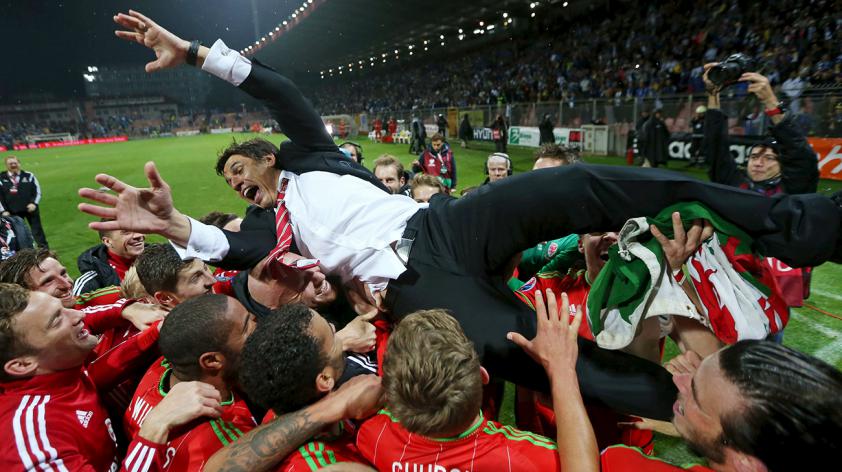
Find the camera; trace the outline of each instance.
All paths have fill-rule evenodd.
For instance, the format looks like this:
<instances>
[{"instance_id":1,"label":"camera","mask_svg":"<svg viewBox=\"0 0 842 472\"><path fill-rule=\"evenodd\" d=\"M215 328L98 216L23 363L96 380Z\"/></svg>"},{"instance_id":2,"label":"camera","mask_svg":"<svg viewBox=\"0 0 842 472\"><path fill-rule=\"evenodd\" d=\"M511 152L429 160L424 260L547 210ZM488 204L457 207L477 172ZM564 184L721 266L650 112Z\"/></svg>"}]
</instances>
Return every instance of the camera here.
<instances>
[{"instance_id":1,"label":"camera","mask_svg":"<svg viewBox=\"0 0 842 472\"><path fill-rule=\"evenodd\" d=\"M720 88L728 86L737 82L743 73L755 70L755 62L751 57L741 53L737 53L731 55L708 71L708 79L716 86Z\"/></svg>"}]
</instances>

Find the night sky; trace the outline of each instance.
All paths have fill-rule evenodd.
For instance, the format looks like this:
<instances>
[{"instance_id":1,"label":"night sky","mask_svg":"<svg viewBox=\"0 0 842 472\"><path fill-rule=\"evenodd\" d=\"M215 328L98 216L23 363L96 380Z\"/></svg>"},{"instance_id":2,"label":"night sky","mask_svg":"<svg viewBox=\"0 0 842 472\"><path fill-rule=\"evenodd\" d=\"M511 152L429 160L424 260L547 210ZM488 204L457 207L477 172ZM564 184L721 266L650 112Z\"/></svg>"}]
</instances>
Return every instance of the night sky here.
<instances>
[{"instance_id":1,"label":"night sky","mask_svg":"<svg viewBox=\"0 0 842 472\"><path fill-rule=\"evenodd\" d=\"M261 35L287 17L303 0L100 0L0 0L0 40L4 46L3 60L0 64L0 104L16 103L20 95L50 93L58 99L84 96L82 73L89 66L136 64L140 68L155 57L151 51L139 45L127 43L113 36L117 26L111 19L115 13L134 8L185 39L198 39L209 45L220 36L230 48L241 48L255 40L255 27Z\"/></svg>"}]
</instances>

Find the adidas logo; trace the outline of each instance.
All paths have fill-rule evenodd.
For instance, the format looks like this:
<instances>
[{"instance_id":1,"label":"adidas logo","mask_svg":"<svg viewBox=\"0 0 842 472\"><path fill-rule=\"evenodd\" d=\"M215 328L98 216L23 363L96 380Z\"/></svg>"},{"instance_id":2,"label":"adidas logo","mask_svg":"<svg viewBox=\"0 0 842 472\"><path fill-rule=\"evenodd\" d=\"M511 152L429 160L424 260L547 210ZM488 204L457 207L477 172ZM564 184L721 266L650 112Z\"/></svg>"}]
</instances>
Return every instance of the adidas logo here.
<instances>
[{"instance_id":1,"label":"adidas logo","mask_svg":"<svg viewBox=\"0 0 842 472\"><path fill-rule=\"evenodd\" d=\"M77 419L78 419L81 425L85 428L87 428L93 413L92 411L88 411L76 410Z\"/></svg>"}]
</instances>

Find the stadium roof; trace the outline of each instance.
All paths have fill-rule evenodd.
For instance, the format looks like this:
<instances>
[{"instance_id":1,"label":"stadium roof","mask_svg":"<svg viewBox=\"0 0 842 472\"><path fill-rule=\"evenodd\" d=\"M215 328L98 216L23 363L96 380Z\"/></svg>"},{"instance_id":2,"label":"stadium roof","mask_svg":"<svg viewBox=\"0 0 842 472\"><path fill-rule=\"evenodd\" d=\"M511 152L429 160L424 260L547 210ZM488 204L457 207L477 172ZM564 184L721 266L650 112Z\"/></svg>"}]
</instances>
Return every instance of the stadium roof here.
<instances>
[{"instance_id":1,"label":"stadium roof","mask_svg":"<svg viewBox=\"0 0 842 472\"><path fill-rule=\"evenodd\" d=\"M255 55L268 64L288 72L314 73L369 57L376 57L378 62L385 51L391 56L397 48L402 54L407 54L409 44L423 47L423 40L427 39L436 47L440 41L440 35L445 35L445 41L456 41L459 28L463 28L468 34L482 22L496 22L499 27L504 20L503 13L529 16L531 11L556 12L566 3L559 0L545 0L538 2L523 0L472 0L468 1L428 0L317 0L305 17L259 48ZM569 14L589 3L601 2L570 2Z\"/></svg>"}]
</instances>

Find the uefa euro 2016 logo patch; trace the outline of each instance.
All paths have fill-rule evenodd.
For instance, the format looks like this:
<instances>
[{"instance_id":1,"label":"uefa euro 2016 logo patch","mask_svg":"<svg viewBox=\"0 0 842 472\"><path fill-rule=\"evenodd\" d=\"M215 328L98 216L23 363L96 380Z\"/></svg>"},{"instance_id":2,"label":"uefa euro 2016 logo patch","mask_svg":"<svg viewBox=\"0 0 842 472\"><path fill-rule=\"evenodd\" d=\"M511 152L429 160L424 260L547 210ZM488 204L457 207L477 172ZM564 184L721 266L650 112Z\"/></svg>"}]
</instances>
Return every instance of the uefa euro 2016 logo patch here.
<instances>
[{"instance_id":1,"label":"uefa euro 2016 logo patch","mask_svg":"<svg viewBox=\"0 0 842 472\"><path fill-rule=\"evenodd\" d=\"M535 287L536 282L536 278L532 276L532 278L528 280L525 284L521 286L520 291L528 291Z\"/></svg>"}]
</instances>

